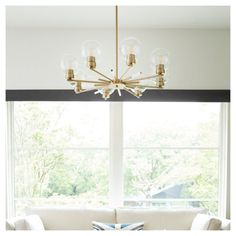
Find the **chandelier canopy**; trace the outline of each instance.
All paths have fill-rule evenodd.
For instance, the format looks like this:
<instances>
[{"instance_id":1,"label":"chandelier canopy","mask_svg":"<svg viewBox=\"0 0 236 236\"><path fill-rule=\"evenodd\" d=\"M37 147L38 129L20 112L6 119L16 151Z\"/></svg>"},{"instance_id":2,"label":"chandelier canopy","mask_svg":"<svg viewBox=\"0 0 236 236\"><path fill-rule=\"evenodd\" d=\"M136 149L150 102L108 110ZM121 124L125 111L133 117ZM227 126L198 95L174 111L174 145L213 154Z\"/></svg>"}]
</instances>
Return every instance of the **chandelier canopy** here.
<instances>
[{"instance_id":1,"label":"chandelier canopy","mask_svg":"<svg viewBox=\"0 0 236 236\"><path fill-rule=\"evenodd\" d=\"M158 48L153 51L151 55L151 64L154 69L154 73L149 76L143 76L141 72L133 74L130 74L131 69L135 66L137 56L140 52L140 43L138 39L131 37L124 39L121 44L120 50L126 62L127 68L119 77L119 68L118 61L119 53L118 30L118 6L115 7L116 37L115 41L116 53L116 61L115 74L111 76L106 75L97 70L97 60L101 54L101 50L100 43L94 40L88 40L83 43L81 54L85 61L86 59L87 66L91 71L97 74L96 80L86 80L86 76L79 68L79 64L75 57L68 55L64 56L61 62L62 69L64 70L66 79L70 84L74 86L74 90L76 94L94 90L97 95L99 92L106 101L116 90L121 97L121 91L124 90L138 98L140 98L146 89L161 89L164 87L166 80L166 71L168 64L168 52L164 49L160 49ZM84 86L86 83L86 89Z\"/></svg>"}]
</instances>

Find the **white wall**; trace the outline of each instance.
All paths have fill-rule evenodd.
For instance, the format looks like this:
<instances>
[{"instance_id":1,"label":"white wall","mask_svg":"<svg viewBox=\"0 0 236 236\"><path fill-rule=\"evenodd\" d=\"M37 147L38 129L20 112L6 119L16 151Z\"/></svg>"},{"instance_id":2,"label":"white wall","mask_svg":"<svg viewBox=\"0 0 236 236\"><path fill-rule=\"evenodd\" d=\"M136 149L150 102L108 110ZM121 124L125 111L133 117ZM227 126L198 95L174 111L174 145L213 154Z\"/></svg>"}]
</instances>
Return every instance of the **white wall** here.
<instances>
[{"instance_id":1,"label":"white wall","mask_svg":"<svg viewBox=\"0 0 236 236\"><path fill-rule=\"evenodd\" d=\"M110 73L110 68L114 68L115 60L114 30L69 30L31 29L27 28L17 29L12 28L7 30L7 89L68 89L72 87L63 79L63 73L60 68L60 61L63 54L70 53L80 57L80 47L83 40L90 39L96 39L100 41L103 47L103 56L97 66L104 72ZM150 54L153 49L157 47L167 48L170 53L170 80L167 86L170 89L230 89L230 49L229 41L230 39L229 30L172 29L164 30L147 29L143 30L139 30L126 30L120 31L120 39L129 36L134 36L140 39L142 43L142 52L138 62L137 69L147 74L151 74L150 63ZM122 65L121 69L124 69L124 61L120 60ZM82 66L85 67L81 57L80 59Z\"/></svg>"}]
</instances>

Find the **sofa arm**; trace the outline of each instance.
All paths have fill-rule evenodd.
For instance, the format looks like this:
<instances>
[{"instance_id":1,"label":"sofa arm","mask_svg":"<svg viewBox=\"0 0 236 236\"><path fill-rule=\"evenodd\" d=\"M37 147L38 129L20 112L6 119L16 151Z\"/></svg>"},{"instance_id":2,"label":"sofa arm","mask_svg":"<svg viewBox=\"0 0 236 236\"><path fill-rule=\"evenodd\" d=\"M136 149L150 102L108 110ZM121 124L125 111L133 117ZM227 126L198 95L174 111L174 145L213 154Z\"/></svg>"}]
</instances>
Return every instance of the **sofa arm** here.
<instances>
[{"instance_id":1,"label":"sofa arm","mask_svg":"<svg viewBox=\"0 0 236 236\"><path fill-rule=\"evenodd\" d=\"M14 218L10 218L6 220L6 230L17 230L15 229L22 230L26 230L25 222L24 217L12 217Z\"/></svg>"},{"instance_id":2,"label":"sofa arm","mask_svg":"<svg viewBox=\"0 0 236 236\"><path fill-rule=\"evenodd\" d=\"M6 224L6 230L45 230L44 227L44 226L39 216L37 215L31 215L27 216L21 217L16 217L9 219L7 219Z\"/></svg>"},{"instance_id":3,"label":"sofa arm","mask_svg":"<svg viewBox=\"0 0 236 236\"><path fill-rule=\"evenodd\" d=\"M221 228L221 230L230 230L231 225L231 221L227 219L221 219L223 218L219 219L222 221Z\"/></svg>"},{"instance_id":4,"label":"sofa arm","mask_svg":"<svg viewBox=\"0 0 236 236\"><path fill-rule=\"evenodd\" d=\"M227 219L218 217L212 215L204 214L197 214L192 223L191 230L230 230L230 225L231 221Z\"/></svg>"},{"instance_id":5,"label":"sofa arm","mask_svg":"<svg viewBox=\"0 0 236 236\"><path fill-rule=\"evenodd\" d=\"M6 229L7 231L11 230L15 230L15 229L14 225L7 221L6 222Z\"/></svg>"}]
</instances>

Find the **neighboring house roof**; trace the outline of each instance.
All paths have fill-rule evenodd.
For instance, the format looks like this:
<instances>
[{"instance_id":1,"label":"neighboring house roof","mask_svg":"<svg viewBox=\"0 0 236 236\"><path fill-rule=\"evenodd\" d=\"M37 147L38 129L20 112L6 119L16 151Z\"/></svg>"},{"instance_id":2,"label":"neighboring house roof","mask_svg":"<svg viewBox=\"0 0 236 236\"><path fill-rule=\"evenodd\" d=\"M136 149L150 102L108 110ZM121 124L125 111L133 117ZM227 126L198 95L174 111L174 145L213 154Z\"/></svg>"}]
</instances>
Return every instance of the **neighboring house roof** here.
<instances>
[{"instance_id":1,"label":"neighboring house roof","mask_svg":"<svg viewBox=\"0 0 236 236\"><path fill-rule=\"evenodd\" d=\"M153 194L152 193L152 198L181 198L182 196L182 194L183 184L176 184L178 185L173 185L165 187L165 188L158 191Z\"/></svg>"}]
</instances>

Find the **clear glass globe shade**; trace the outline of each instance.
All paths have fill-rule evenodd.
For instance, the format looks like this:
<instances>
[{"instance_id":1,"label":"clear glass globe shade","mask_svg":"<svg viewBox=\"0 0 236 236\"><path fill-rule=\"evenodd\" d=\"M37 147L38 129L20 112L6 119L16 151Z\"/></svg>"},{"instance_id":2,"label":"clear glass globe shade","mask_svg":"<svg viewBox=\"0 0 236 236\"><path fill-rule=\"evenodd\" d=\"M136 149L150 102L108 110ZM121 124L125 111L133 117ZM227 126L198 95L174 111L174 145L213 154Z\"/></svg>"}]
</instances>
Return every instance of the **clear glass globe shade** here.
<instances>
[{"instance_id":1,"label":"clear glass globe shade","mask_svg":"<svg viewBox=\"0 0 236 236\"><path fill-rule=\"evenodd\" d=\"M110 92L110 95L114 93L115 89L110 89L109 94Z\"/></svg>"},{"instance_id":2,"label":"clear glass globe shade","mask_svg":"<svg viewBox=\"0 0 236 236\"><path fill-rule=\"evenodd\" d=\"M126 58L128 54L134 54L136 56L140 54L141 42L137 39L133 37L131 37L124 39L121 43L121 51L122 55Z\"/></svg>"},{"instance_id":3,"label":"clear glass globe shade","mask_svg":"<svg viewBox=\"0 0 236 236\"><path fill-rule=\"evenodd\" d=\"M139 72L135 73L131 75L132 79L137 79L141 77L142 76L142 72Z\"/></svg>"},{"instance_id":4,"label":"clear glass globe shade","mask_svg":"<svg viewBox=\"0 0 236 236\"><path fill-rule=\"evenodd\" d=\"M80 69L78 70L77 70L75 74L76 78L77 79L81 80L85 80L86 79L86 75L84 71Z\"/></svg>"},{"instance_id":5,"label":"clear glass globe shade","mask_svg":"<svg viewBox=\"0 0 236 236\"><path fill-rule=\"evenodd\" d=\"M166 49L158 48L154 50L151 55L151 60L154 65L164 64L165 66L165 68L167 68L169 64L169 54L167 50Z\"/></svg>"},{"instance_id":6,"label":"clear glass globe shade","mask_svg":"<svg viewBox=\"0 0 236 236\"><path fill-rule=\"evenodd\" d=\"M151 63L150 68L151 74L154 75L156 74L156 65L152 64Z\"/></svg>"},{"instance_id":7,"label":"clear glass globe shade","mask_svg":"<svg viewBox=\"0 0 236 236\"><path fill-rule=\"evenodd\" d=\"M82 57L86 58L90 56L96 57L97 60L100 57L101 53L101 46L99 42L94 40L88 40L86 41L82 44L82 49L81 54L82 52Z\"/></svg>"},{"instance_id":8,"label":"clear glass globe shade","mask_svg":"<svg viewBox=\"0 0 236 236\"><path fill-rule=\"evenodd\" d=\"M78 66L79 64L76 58L77 57L75 57L71 55L67 55L63 56L63 57L61 61L61 68L65 71L69 69L73 69L75 73L78 69Z\"/></svg>"},{"instance_id":9,"label":"clear glass globe shade","mask_svg":"<svg viewBox=\"0 0 236 236\"><path fill-rule=\"evenodd\" d=\"M169 83L169 78L170 77L166 76L164 78L165 85Z\"/></svg>"}]
</instances>

